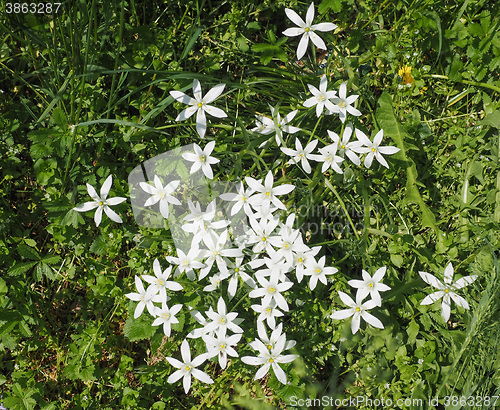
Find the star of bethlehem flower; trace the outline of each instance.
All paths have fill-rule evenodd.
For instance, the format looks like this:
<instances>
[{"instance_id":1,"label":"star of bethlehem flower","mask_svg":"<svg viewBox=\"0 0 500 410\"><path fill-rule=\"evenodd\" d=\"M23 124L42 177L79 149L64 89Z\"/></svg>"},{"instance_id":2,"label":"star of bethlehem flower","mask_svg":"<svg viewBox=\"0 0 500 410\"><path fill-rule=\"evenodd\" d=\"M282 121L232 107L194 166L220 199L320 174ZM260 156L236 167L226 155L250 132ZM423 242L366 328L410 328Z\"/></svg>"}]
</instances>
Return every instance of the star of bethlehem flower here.
<instances>
[{"instance_id":1,"label":"star of bethlehem flower","mask_svg":"<svg viewBox=\"0 0 500 410\"><path fill-rule=\"evenodd\" d=\"M326 51L327 47L322 38L317 35L315 31L325 32L332 31L338 27L332 23L326 23L312 24L314 17L314 3L311 3L307 11L305 21L293 10L286 8L285 12L287 16L292 22L299 27L289 28L283 31L283 35L292 37L302 35L302 36L297 49L297 59L300 60L304 55L308 46L309 38L313 42L315 46Z\"/></svg>"},{"instance_id":2,"label":"star of bethlehem flower","mask_svg":"<svg viewBox=\"0 0 500 410\"><path fill-rule=\"evenodd\" d=\"M205 327L205 332L209 333L211 332L215 332L219 334L225 335L228 329L235 333L243 333L243 329L236 323L241 323L241 319L237 320L238 313L234 312L227 313L226 305L224 300L221 296L218 301L217 306L218 311L216 312L210 307L206 314L208 318L212 320L212 322L209 322Z\"/></svg>"},{"instance_id":3,"label":"star of bethlehem flower","mask_svg":"<svg viewBox=\"0 0 500 410\"><path fill-rule=\"evenodd\" d=\"M173 276L177 276L183 272L186 272L186 274L190 280L195 280L196 277L193 269L199 269L205 266L204 264L197 259L199 257L200 251L197 247L192 247L186 255L181 249L177 249L177 257L169 256L166 257L167 261L178 266L176 274Z\"/></svg>"},{"instance_id":4,"label":"star of bethlehem flower","mask_svg":"<svg viewBox=\"0 0 500 410\"><path fill-rule=\"evenodd\" d=\"M146 282L150 283L150 288L155 291L155 294L160 294L162 301L167 301L166 289L173 291L179 291L183 289L182 285L174 281L167 280L171 275L172 266L167 267L162 273L162 271L160 263L158 259L155 259L153 263L153 270L156 276L146 275L141 276Z\"/></svg>"},{"instance_id":5,"label":"star of bethlehem flower","mask_svg":"<svg viewBox=\"0 0 500 410\"><path fill-rule=\"evenodd\" d=\"M141 316L146 307L148 311L152 316L155 316L155 307L153 302L160 303L162 302L162 299L155 288L149 287L145 290L141 279L136 274L135 279L135 283L138 293L129 293L125 295L125 296L134 301L139 301L134 312L134 320Z\"/></svg>"},{"instance_id":6,"label":"star of bethlehem flower","mask_svg":"<svg viewBox=\"0 0 500 410\"><path fill-rule=\"evenodd\" d=\"M306 100L303 104L305 107L309 108L316 105L316 113L317 117L320 117L325 107L332 113L337 111L337 106L333 104L330 100L336 96L336 91L327 91L327 79L326 75L323 75L320 80L319 90L311 84L307 84L308 87L313 96Z\"/></svg>"},{"instance_id":7,"label":"star of bethlehem flower","mask_svg":"<svg viewBox=\"0 0 500 410\"><path fill-rule=\"evenodd\" d=\"M255 312L259 313L259 317L257 319L258 322L266 320L269 327L273 330L276 326L276 318L284 316L283 312L278 309L275 301L271 300L269 304L265 305L265 304L258 305L258 304L251 305L251 307Z\"/></svg>"},{"instance_id":8,"label":"star of bethlehem flower","mask_svg":"<svg viewBox=\"0 0 500 410\"><path fill-rule=\"evenodd\" d=\"M315 148L318 142L316 139L307 144L304 149L298 137L295 141L295 150L289 148L283 147L280 148L282 152L293 158L287 162L288 165L300 163L303 169L306 173L311 173L311 167L307 159L313 159L313 155L311 153Z\"/></svg>"},{"instance_id":9,"label":"star of bethlehem flower","mask_svg":"<svg viewBox=\"0 0 500 410\"><path fill-rule=\"evenodd\" d=\"M340 119L343 124L346 119L348 113L355 116L361 116L362 113L351 105L358 99L359 95L355 95L347 96L347 88L345 83L342 83L339 89L339 93L337 97L332 98L332 103L336 104L337 109L334 112L338 113Z\"/></svg>"},{"instance_id":10,"label":"star of bethlehem flower","mask_svg":"<svg viewBox=\"0 0 500 410\"><path fill-rule=\"evenodd\" d=\"M159 177L155 174L154 181L154 187L148 183L144 182L140 182L140 187L147 193L153 195L148 199L147 199L144 205L145 207L154 205L159 202L160 213L164 218L168 218L169 214L169 204L177 205L181 205L181 203L178 199L171 195L175 191L179 185L180 181L178 180L169 182L164 188Z\"/></svg>"},{"instance_id":11,"label":"star of bethlehem flower","mask_svg":"<svg viewBox=\"0 0 500 410\"><path fill-rule=\"evenodd\" d=\"M286 341L286 335L282 334L276 342L272 350L269 350L267 346L261 341L257 339L252 344L252 348L258 351L259 353L257 357L247 356L242 357L241 359L244 363L257 366L261 366L257 372L254 379L256 380L265 376L268 372L270 368L272 368L276 377L281 383L286 384L287 380L286 375L282 368L278 365L281 363L288 363L296 359L299 356L292 354L286 355L282 355L283 350L285 349Z\"/></svg>"},{"instance_id":12,"label":"star of bethlehem flower","mask_svg":"<svg viewBox=\"0 0 500 410\"><path fill-rule=\"evenodd\" d=\"M184 104L188 104L190 106L183 110L174 121L183 121L189 118L195 113L197 113L196 124L196 129L201 138L204 138L207 126L206 113L218 118L224 118L228 115L222 110L209 104L219 97L225 88L225 84L221 84L217 85L208 91L204 98L202 95L202 89L199 81L195 79L192 86L193 90L194 98L191 97L180 91L175 90L170 92L171 96L176 100Z\"/></svg>"},{"instance_id":13,"label":"star of bethlehem flower","mask_svg":"<svg viewBox=\"0 0 500 410\"><path fill-rule=\"evenodd\" d=\"M355 150L363 145L359 140L349 142L350 139L353 133L353 125L350 123L346 125L346 126L342 135L342 139L334 132L327 130L328 135L331 138L337 149L338 154L342 157L347 156L352 163L359 166L360 164L360 158L356 155Z\"/></svg>"},{"instance_id":14,"label":"star of bethlehem flower","mask_svg":"<svg viewBox=\"0 0 500 410\"><path fill-rule=\"evenodd\" d=\"M331 275L337 272L339 269L332 267L325 267L325 256L323 256L317 261L313 258L309 259L306 263L306 269L304 274L310 276L309 286L311 290L315 289L318 280L326 285L327 281L326 275Z\"/></svg>"},{"instance_id":15,"label":"star of bethlehem flower","mask_svg":"<svg viewBox=\"0 0 500 410\"><path fill-rule=\"evenodd\" d=\"M245 189L242 182L240 182L240 186L237 190L237 193L225 193L220 195L220 198L226 201L232 201L236 203L231 207L230 215L233 216L239 212L243 208L245 214L249 217L253 217L253 212L251 211L250 204L248 200L254 191L250 188Z\"/></svg>"},{"instance_id":16,"label":"star of bethlehem flower","mask_svg":"<svg viewBox=\"0 0 500 410\"><path fill-rule=\"evenodd\" d=\"M452 283L454 271L451 261L444 270L444 284L433 275L420 271L419 274L424 281L435 288L439 289L438 291L428 295L422 300L421 304L426 305L431 304L440 299L443 298L442 305L442 315L446 323L449 319L451 310L451 300L455 301L456 304L468 310L469 306L468 302L462 297L454 292L472 283L477 279L477 275L473 275L460 278L456 282Z\"/></svg>"},{"instance_id":17,"label":"star of bethlehem flower","mask_svg":"<svg viewBox=\"0 0 500 410\"><path fill-rule=\"evenodd\" d=\"M203 150L196 144L194 144L194 153L183 153L182 156L184 159L193 163L190 170L190 175L197 171L201 168L202 171L207 178L213 179L213 173L211 165L215 164L219 162L219 160L215 158L210 156L215 146L215 141L210 141Z\"/></svg>"},{"instance_id":18,"label":"star of bethlehem flower","mask_svg":"<svg viewBox=\"0 0 500 410\"><path fill-rule=\"evenodd\" d=\"M282 332L283 324L281 323L277 326L275 328L271 328L272 332L270 337L267 336L267 334L264 323L263 321L257 321L257 329L260 340L265 344L271 352L279 340L283 333ZM292 348L296 345L296 340L288 340L285 345L284 350L288 350ZM258 350L258 346L254 346L254 342L250 342L249 344L254 350Z\"/></svg>"},{"instance_id":19,"label":"star of bethlehem flower","mask_svg":"<svg viewBox=\"0 0 500 410\"><path fill-rule=\"evenodd\" d=\"M112 175L109 175L103 184L100 191L100 197L97 193L94 187L87 183L86 186L89 195L94 201L86 202L75 207L72 209L78 212L86 212L91 210L97 208L94 217L97 228L101 222L103 210L109 218L115 222L119 223L123 222L119 215L110 208L110 206L116 205L126 201L126 198L122 197L107 198L112 184Z\"/></svg>"},{"instance_id":20,"label":"star of bethlehem flower","mask_svg":"<svg viewBox=\"0 0 500 410\"><path fill-rule=\"evenodd\" d=\"M390 287L384 284L380 283L382 279L386 272L386 267L382 267L377 270L373 276L373 277L369 275L369 273L362 269L362 274L363 280L352 280L348 281L348 284L353 287L358 289L358 293L360 294L360 298L363 299L369 295L375 301L378 306L381 306L381 297L379 292L387 291L391 289Z\"/></svg>"},{"instance_id":21,"label":"star of bethlehem flower","mask_svg":"<svg viewBox=\"0 0 500 410\"><path fill-rule=\"evenodd\" d=\"M208 374L196 368L206 361L206 353L202 354L191 360L191 354L189 345L186 339L184 340L181 345L182 362L174 358L168 357L166 359L170 365L178 369L179 369L170 375L167 380L168 383L174 383L183 377L183 385L185 393L187 394L191 387L192 377L196 378L204 383L210 384L214 383Z\"/></svg>"},{"instance_id":22,"label":"star of bethlehem flower","mask_svg":"<svg viewBox=\"0 0 500 410\"><path fill-rule=\"evenodd\" d=\"M374 138L374 140L372 143L369 139L360 129L356 129L356 135L358 139L363 145L353 149L359 153L367 153L367 156L365 157L364 164L366 168L370 168L374 158L382 165L387 168L389 167L386 161L382 155L391 155L396 153L401 150L397 147L387 146L380 146L383 138L383 129L377 132Z\"/></svg>"},{"instance_id":23,"label":"star of bethlehem flower","mask_svg":"<svg viewBox=\"0 0 500 410\"><path fill-rule=\"evenodd\" d=\"M222 334L217 334L216 337L208 335L203 335L202 337L206 344L207 350L207 358L211 358L215 356L218 356L219 363L221 368L224 369L227 367L227 356L238 357L238 353L236 351L232 346L234 346L238 343L243 334L239 333L229 336Z\"/></svg>"},{"instance_id":24,"label":"star of bethlehem flower","mask_svg":"<svg viewBox=\"0 0 500 410\"><path fill-rule=\"evenodd\" d=\"M343 171L340 167L339 164L345 160L336 154L337 148L334 144L331 144L326 146L319 149L320 154L311 154L310 158L317 162L322 163L322 168L321 172L326 172L330 167L336 172L343 175Z\"/></svg>"},{"instance_id":25,"label":"star of bethlehem flower","mask_svg":"<svg viewBox=\"0 0 500 410\"><path fill-rule=\"evenodd\" d=\"M266 306L270 304L272 299L275 301L277 306L284 311L289 311L288 303L281 293L289 289L293 286L293 282L283 282L279 283L278 277L271 277L268 281L264 276L257 275L256 277L259 283L263 287L252 290L249 294L250 298L262 297L262 305Z\"/></svg>"},{"instance_id":26,"label":"star of bethlehem flower","mask_svg":"<svg viewBox=\"0 0 500 410\"><path fill-rule=\"evenodd\" d=\"M258 181L251 177L245 177L245 180L249 186L254 190L254 193L250 199L250 203L255 209L262 208L268 210L271 203L279 209L286 210L285 205L276 196L286 194L292 191L295 187L289 184L284 184L273 188L273 181L274 181L271 169L266 176L263 185L260 180Z\"/></svg>"},{"instance_id":27,"label":"star of bethlehem flower","mask_svg":"<svg viewBox=\"0 0 500 410\"><path fill-rule=\"evenodd\" d=\"M355 334L359 330L361 319L362 318L368 323L377 328L383 329L384 327L381 321L367 311L377 306L376 301L370 300L363 303L361 295L358 290L356 297L356 302L344 292L339 291L339 296L345 305L349 306L349 309L340 310L332 313L330 317L333 319L340 320L348 318L352 316L351 327L352 334Z\"/></svg>"},{"instance_id":28,"label":"star of bethlehem flower","mask_svg":"<svg viewBox=\"0 0 500 410\"><path fill-rule=\"evenodd\" d=\"M163 325L163 331L166 336L170 337L171 333L171 325L179 323L178 319L174 316L182 309L182 304L176 304L169 308L166 303L167 302L162 302L162 307L160 308L155 306L154 311L154 316L157 318L153 321L152 326L156 326Z\"/></svg>"},{"instance_id":29,"label":"star of bethlehem flower","mask_svg":"<svg viewBox=\"0 0 500 410\"><path fill-rule=\"evenodd\" d=\"M278 146L280 146L282 142L283 138L283 132L291 134L295 133L301 130L301 129L287 124L295 117L299 110L295 110L287 114L283 119L274 107L270 106L271 114L272 118L261 116L257 116L257 118L260 122L256 128L251 129L251 131L254 131L264 135L268 135L275 132L275 139ZM260 145L259 148L265 145L266 141Z\"/></svg>"}]
</instances>

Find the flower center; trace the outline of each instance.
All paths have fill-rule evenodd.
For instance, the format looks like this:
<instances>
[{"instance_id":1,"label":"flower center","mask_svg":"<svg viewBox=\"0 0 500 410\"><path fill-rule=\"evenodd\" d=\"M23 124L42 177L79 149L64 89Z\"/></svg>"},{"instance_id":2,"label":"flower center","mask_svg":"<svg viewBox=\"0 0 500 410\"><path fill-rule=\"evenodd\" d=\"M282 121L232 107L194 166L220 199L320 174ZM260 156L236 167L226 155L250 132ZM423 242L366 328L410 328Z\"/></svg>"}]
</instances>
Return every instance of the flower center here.
<instances>
[{"instance_id":1,"label":"flower center","mask_svg":"<svg viewBox=\"0 0 500 410\"><path fill-rule=\"evenodd\" d=\"M225 324L226 323L226 319L223 317L221 317L219 321L220 324Z\"/></svg>"},{"instance_id":2,"label":"flower center","mask_svg":"<svg viewBox=\"0 0 500 410\"><path fill-rule=\"evenodd\" d=\"M274 361L274 359L273 358L269 358L269 363L273 363Z\"/></svg>"},{"instance_id":3,"label":"flower center","mask_svg":"<svg viewBox=\"0 0 500 410\"><path fill-rule=\"evenodd\" d=\"M360 307L357 307L355 308L356 312L360 312L361 311Z\"/></svg>"},{"instance_id":4,"label":"flower center","mask_svg":"<svg viewBox=\"0 0 500 410\"><path fill-rule=\"evenodd\" d=\"M270 294L274 294L276 291L277 290L273 287L272 286L268 287L268 293Z\"/></svg>"},{"instance_id":5,"label":"flower center","mask_svg":"<svg viewBox=\"0 0 500 410\"><path fill-rule=\"evenodd\" d=\"M270 192L268 191L264 194L266 194L266 196L270 196Z\"/></svg>"},{"instance_id":6,"label":"flower center","mask_svg":"<svg viewBox=\"0 0 500 410\"><path fill-rule=\"evenodd\" d=\"M371 148L372 153L373 152L376 152L376 149L375 148Z\"/></svg>"},{"instance_id":7,"label":"flower center","mask_svg":"<svg viewBox=\"0 0 500 410\"><path fill-rule=\"evenodd\" d=\"M373 283L369 283L368 286L369 288L373 288L374 287Z\"/></svg>"},{"instance_id":8,"label":"flower center","mask_svg":"<svg viewBox=\"0 0 500 410\"><path fill-rule=\"evenodd\" d=\"M445 289L444 291L445 293L449 293L449 289Z\"/></svg>"},{"instance_id":9,"label":"flower center","mask_svg":"<svg viewBox=\"0 0 500 410\"><path fill-rule=\"evenodd\" d=\"M270 344L267 345L267 346L269 350L272 350L273 346ZM270 360L272 360L271 358Z\"/></svg>"},{"instance_id":10,"label":"flower center","mask_svg":"<svg viewBox=\"0 0 500 410\"><path fill-rule=\"evenodd\" d=\"M310 28L309 27L305 27L304 31L307 32L311 31L310 30Z\"/></svg>"},{"instance_id":11,"label":"flower center","mask_svg":"<svg viewBox=\"0 0 500 410\"><path fill-rule=\"evenodd\" d=\"M345 145L343 145L342 144L341 149L345 149Z\"/></svg>"},{"instance_id":12,"label":"flower center","mask_svg":"<svg viewBox=\"0 0 500 410\"><path fill-rule=\"evenodd\" d=\"M99 206L103 206L104 202L103 204L103 201L100 201L99 204Z\"/></svg>"},{"instance_id":13,"label":"flower center","mask_svg":"<svg viewBox=\"0 0 500 410\"><path fill-rule=\"evenodd\" d=\"M206 157L202 155L201 157L200 155L200 160L201 162L205 162Z\"/></svg>"},{"instance_id":14,"label":"flower center","mask_svg":"<svg viewBox=\"0 0 500 410\"><path fill-rule=\"evenodd\" d=\"M345 102L341 101L343 102L341 102L337 105L342 108L345 108L346 106Z\"/></svg>"},{"instance_id":15,"label":"flower center","mask_svg":"<svg viewBox=\"0 0 500 410\"><path fill-rule=\"evenodd\" d=\"M202 104L204 103L200 102L197 104L198 108L200 108L204 105Z\"/></svg>"},{"instance_id":16,"label":"flower center","mask_svg":"<svg viewBox=\"0 0 500 410\"><path fill-rule=\"evenodd\" d=\"M164 319L167 320L169 319L171 315L169 314L171 313L164 313L163 316Z\"/></svg>"},{"instance_id":17,"label":"flower center","mask_svg":"<svg viewBox=\"0 0 500 410\"><path fill-rule=\"evenodd\" d=\"M238 273L240 269L237 267L233 270L237 273Z\"/></svg>"}]
</instances>

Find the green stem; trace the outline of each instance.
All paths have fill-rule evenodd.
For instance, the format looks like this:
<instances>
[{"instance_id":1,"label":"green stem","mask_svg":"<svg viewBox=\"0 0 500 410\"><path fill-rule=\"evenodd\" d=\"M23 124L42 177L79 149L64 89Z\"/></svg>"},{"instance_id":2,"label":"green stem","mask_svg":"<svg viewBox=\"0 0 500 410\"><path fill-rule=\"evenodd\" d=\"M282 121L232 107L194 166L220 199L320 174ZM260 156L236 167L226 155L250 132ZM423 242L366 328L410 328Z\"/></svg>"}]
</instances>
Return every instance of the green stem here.
<instances>
[{"instance_id":1,"label":"green stem","mask_svg":"<svg viewBox=\"0 0 500 410\"><path fill-rule=\"evenodd\" d=\"M359 240L360 238L358 234L355 229L355 227L351 218L350 217L344 202L343 201L333 185L325 178L325 183L327 186L334 194L340 203L343 210L350 224L357 239Z\"/></svg>"},{"instance_id":2,"label":"green stem","mask_svg":"<svg viewBox=\"0 0 500 410\"><path fill-rule=\"evenodd\" d=\"M471 81L461 79L463 80L451 80L459 83L476 86L486 88L493 90L497 92L500 92L500 87L488 83ZM439 79L450 80L448 76L442 75L432 74L428 74L426 75L422 75L423 78L430 78Z\"/></svg>"}]
</instances>

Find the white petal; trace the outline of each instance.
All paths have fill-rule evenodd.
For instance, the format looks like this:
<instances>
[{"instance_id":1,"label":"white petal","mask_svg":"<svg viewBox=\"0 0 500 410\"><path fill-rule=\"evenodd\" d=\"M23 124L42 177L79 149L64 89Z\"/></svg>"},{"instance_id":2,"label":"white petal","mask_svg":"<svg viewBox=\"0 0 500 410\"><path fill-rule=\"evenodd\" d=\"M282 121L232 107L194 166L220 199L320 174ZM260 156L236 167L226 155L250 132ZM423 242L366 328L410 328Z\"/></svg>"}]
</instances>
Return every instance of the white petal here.
<instances>
[{"instance_id":1,"label":"white petal","mask_svg":"<svg viewBox=\"0 0 500 410\"><path fill-rule=\"evenodd\" d=\"M438 289L444 289L444 285L433 275L430 274L426 272L419 271L419 274L424 281L430 285Z\"/></svg>"},{"instance_id":2,"label":"white petal","mask_svg":"<svg viewBox=\"0 0 500 410\"><path fill-rule=\"evenodd\" d=\"M297 50L297 59L300 60L302 59L306 52L309 40L309 35L306 33L304 33L299 42L299 44Z\"/></svg>"},{"instance_id":3,"label":"white petal","mask_svg":"<svg viewBox=\"0 0 500 410\"><path fill-rule=\"evenodd\" d=\"M452 282L453 277L454 273L454 271L451 261L446 267L444 271L444 280L446 284L451 284Z\"/></svg>"},{"instance_id":4,"label":"white petal","mask_svg":"<svg viewBox=\"0 0 500 410\"><path fill-rule=\"evenodd\" d=\"M208 91L203 100L207 104L212 102L221 95L224 90L225 86L225 84L219 84L214 87Z\"/></svg>"},{"instance_id":5,"label":"white petal","mask_svg":"<svg viewBox=\"0 0 500 410\"><path fill-rule=\"evenodd\" d=\"M170 95L176 100L182 103L190 105L196 105L197 102L191 97L180 91L174 90L175 91L170 91Z\"/></svg>"},{"instance_id":6,"label":"white petal","mask_svg":"<svg viewBox=\"0 0 500 410\"><path fill-rule=\"evenodd\" d=\"M365 311L364 310L361 314L362 318L368 323L375 327L382 329L384 328L384 327L381 321L377 318L371 314Z\"/></svg>"},{"instance_id":7,"label":"white petal","mask_svg":"<svg viewBox=\"0 0 500 410\"><path fill-rule=\"evenodd\" d=\"M107 216L115 222L120 223L122 223L123 222L121 218L117 213L107 206L104 206L103 209Z\"/></svg>"},{"instance_id":8,"label":"white petal","mask_svg":"<svg viewBox=\"0 0 500 410\"><path fill-rule=\"evenodd\" d=\"M306 25L305 23L299 15L293 10L286 8L285 7L285 12L288 18L295 24L300 27L304 27Z\"/></svg>"},{"instance_id":9,"label":"white petal","mask_svg":"<svg viewBox=\"0 0 500 410\"><path fill-rule=\"evenodd\" d=\"M102 200L103 199L106 199L109 193L110 189L112 185L112 175L109 175L103 184L100 191Z\"/></svg>"},{"instance_id":10,"label":"white petal","mask_svg":"<svg viewBox=\"0 0 500 410\"><path fill-rule=\"evenodd\" d=\"M196 122L196 129L201 138L204 138L204 136L206 132L207 124L205 115L203 110L198 110L198 112Z\"/></svg>"}]
</instances>

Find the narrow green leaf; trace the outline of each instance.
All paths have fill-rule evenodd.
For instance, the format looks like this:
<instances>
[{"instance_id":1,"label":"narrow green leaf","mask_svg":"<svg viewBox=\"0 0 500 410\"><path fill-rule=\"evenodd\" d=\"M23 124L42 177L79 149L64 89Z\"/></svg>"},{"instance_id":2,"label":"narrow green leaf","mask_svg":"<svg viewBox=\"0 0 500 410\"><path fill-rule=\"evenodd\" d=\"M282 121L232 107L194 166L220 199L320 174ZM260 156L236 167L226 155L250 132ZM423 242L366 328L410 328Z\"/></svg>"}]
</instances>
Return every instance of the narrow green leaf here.
<instances>
[{"instance_id":1,"label":"narrow green leaf","mask_svg":"<svg viewBox=\"0 0 500 410\"><path fill-rule=\"evenodd\" d=\"M195 44L198 38L202 32L202 28L198 27L191 36L185 47L180 59L182 61L188 54L191 50Z\"/></svg>"}]
</instances>

